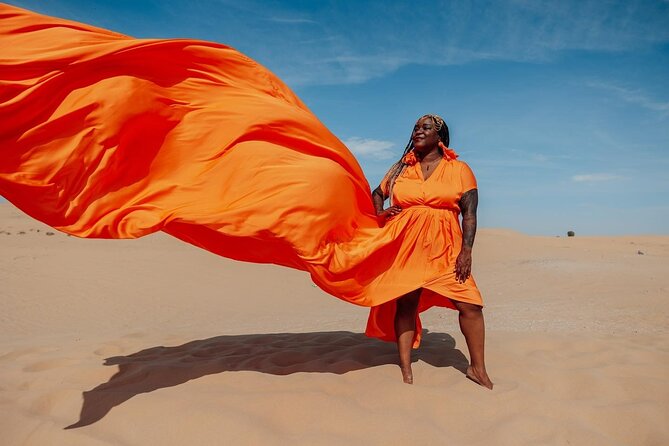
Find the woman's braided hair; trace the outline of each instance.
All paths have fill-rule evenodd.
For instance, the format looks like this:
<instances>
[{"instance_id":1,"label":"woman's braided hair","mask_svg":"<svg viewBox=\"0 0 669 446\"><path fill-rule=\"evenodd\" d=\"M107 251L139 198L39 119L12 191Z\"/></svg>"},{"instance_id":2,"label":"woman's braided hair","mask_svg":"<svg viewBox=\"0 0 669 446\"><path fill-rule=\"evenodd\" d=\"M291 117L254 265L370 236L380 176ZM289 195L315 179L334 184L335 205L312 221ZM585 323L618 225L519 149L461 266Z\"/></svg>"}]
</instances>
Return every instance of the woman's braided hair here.
<instances>
[{"instance_id":1,"label":"woman's braided hair","mask_svg":"<svg viewBox=\"0 0 669 446\"><path fill-rule=\"evenodd\" d=\"M396 180L402 173L408 165L405 161L405 157L413 148L412 140L413 134L413 129L408 142L399 160L391 166L384 178L387 178L388 190L388 196L390 199L390 205L392 205L392 191ZM440 116L432 114L426 114L419 118L417 122L425 118L430 118L434 125L443 144L448 148L450 140L448 127L445 122Z\"/></svg>"}]
</instances>

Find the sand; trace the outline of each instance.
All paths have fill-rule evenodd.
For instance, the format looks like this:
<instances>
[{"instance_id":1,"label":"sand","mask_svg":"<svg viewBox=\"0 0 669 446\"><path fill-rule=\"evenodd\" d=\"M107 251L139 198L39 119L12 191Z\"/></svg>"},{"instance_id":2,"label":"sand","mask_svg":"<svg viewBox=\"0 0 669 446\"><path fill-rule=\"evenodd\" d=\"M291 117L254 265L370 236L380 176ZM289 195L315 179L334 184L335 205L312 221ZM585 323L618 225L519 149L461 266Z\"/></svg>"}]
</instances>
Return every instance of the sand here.
<instances>
[{"instance_id":1,"label":"sand","mask_svg":"<svg viewBox=\"0 0 669 446\"><path fill-rule=\"evenodd\" d=\"M434 309L424 314L425 340L414 356L414 386L402 384L394 345L366 338L363 333L368 310L339 301L314 287L305 273L269 265L242 264L213 255L161 234L130 241L82 240L54 231L5 204L0 205L0 443L4 445L128 445L314 444L565 445L669 445L669 236L586 237L533 237L504 230L480 229L475 246L474 271L486 303L488 369L496 388L489 392L463 377L468 353L453 310Z\"/></svg>"}]
</instances>

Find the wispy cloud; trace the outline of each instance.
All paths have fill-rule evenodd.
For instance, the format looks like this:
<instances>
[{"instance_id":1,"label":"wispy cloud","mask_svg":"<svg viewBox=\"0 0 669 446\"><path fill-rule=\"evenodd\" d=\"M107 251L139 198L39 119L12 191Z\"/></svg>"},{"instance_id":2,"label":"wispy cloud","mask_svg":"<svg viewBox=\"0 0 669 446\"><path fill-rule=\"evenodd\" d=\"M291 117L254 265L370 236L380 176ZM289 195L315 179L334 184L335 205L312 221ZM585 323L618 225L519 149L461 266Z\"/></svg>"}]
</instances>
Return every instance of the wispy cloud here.
<instances>
[{"instance_id":1,"label":"wispy cloud","mask_svg":"<svg viewBox=\"0 0 669 446\"><path fill-rule=\"evenodd\" d=\"M577 182L602 182L618 180L625 178L617 174L605 173L591 173L589 174L585 174L575 175L571 177L572 181Z\"/></svg>"},{"instance_id":2,"label":"wispy cloud","mask_svg":"<svg viewBox=\"0 0 669 446\"><path fill-rule=\"evenodd\" d=\"M574 161L576 157L570 154L562 152L556 152L544 153L537 151L540 149L530 150L523 150L515 148L511 148L507 149L495 147L480 147L476 150L469 153L465 151L457 151L462 155L466 155L466 159L476 163L477 166L483 166L497 168L497 169L504 168L530 169L544 172L548 170L564 170L564 166Z\"/></svg>"},{"instance_id":3,"label":"wispy cloud","mask_svg":"<svg viewBox=\"0 0 669 446\"><path fill-rule=\"evenodd\" d=\"M640 106L649 110L660 112L664 115L669 115L669 102L657 100L649 97L645 92L640 89L636 89L628 88L611 83L594 81L586 84L587 86L611 92L624 101Z\"/></svg>"},{"instance_id":4,"label":"wispy cloud","mask_svg":"<svg viewBox=\"0 0 669 446\"><path fill-rule=\"evenodd\" d=\"M89 13L84 0L60 0L49 8L69 17L116 29L140 37L192 37L218 41L233 46L269 67L292 86L362 83L370 79L381 77L407 65L455 65L484 60L545 62L557 59L565 50L610 51L631 51L669 42L669 5L666 1L584 0L505 0L440 1L420 9L411 2L362 1L356 2L272 2L259 0L173 0L166 2L139 2L137 7L116 7L114 2L96 2L96 14ZM620 92L632 101L664 110L666 103L636 98L633 92ZM14 0L20 5L28 7L45 3L34 0Z\"/></svg>"},{"instance_id":5,"label":"wispy cloud","mask_svg":"<svg viewBox=\"0 0 669 446\"><path fill-rule=\"evenodd\" d=\"M395 146L392 142L358 137L352 137L343 141L346 146L357 156L365 158L390 159L396 156L396 153L391 149Z\"/></svg>"},{"instance_id":6,"label":"wispy cloud","mask_svg":"<svg viewBox=\"0 0 669 446\"><path fill-rule=\"evenodd\" d=\"M366 13L361 14L357 8L354 15L346 7L334 13L331 21L323 21L322 31L326 35L335 35L339 38L311 60L317 60L335 76L319 75L319 81L326 83L357 83L389 73L409 64L434 65L455 65L484 60L497 60L545 62L555 59L564 50L617 51L633 50L669 40L669 28L664 18L669 11L664 4L644 4L620 1L604 2L593 0L554 2L554 1L523 0L502 2L490 1L461 2L455 1L444 2L440 8L417 9L410 4L366 3Z\"/></svg>"},{"instance_id":7,"label":"wispy cloud","mask_svg":"<svg viewBox=\"0 0 669 446\"><path fill-rule=\"evenodd\" d=\"M296 17L271 17L264 19L272 22L291 25L306 24L315 24L319 23L311 19Z\"/></svg>"},{"instance_id":8,"label":"wispy cloud","mask_svg":"<svg viewBox=\"0 0 669 446\"><path fill-rule=\"evenodd\" d=\"M433 7L417 8L410 2L363 1L359 2L312 2L305 6L286 2L215 0L173 0L160 7L172 12L176 20L197 24L195 34L205 34L239 49L275 71L292 86L360 83L383 76L409 64L430 65L453 65L485 60L498 60L544 62L556 59L564 50L615 51L634 50L669 41L669 29L665 18L669 11L667 4L662 2L643 2L587 0L510 0L502 2L491 0L475 0L468 2L449 0L440 2Z\"/></svg>"}]
</instances>

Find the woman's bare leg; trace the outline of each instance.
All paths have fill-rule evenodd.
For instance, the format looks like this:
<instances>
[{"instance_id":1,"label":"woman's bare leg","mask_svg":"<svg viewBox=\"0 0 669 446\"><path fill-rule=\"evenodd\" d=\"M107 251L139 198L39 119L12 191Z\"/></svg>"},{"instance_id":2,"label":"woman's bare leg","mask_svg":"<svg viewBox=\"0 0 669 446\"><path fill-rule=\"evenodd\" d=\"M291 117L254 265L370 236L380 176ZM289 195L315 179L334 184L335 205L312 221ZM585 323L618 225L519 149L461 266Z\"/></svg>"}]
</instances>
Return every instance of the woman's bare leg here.
<instances>
[{"instance_id":1,"label":"woman's bare leg","mask_svg":"<svg viewBox=\"0 0 669 446\"><path fill-rule=\"evenodd\" d=\"M396 335L403 381L408 384L413 384L413 378L411 364L411 352L416 329L416 316L420 295L422 290L419 289L406 294L396 300L395 331Z\"/></svg>"},{"instance_id":2,"label":"woman's bare leg","mask_svg":"<svg viewBox=\"0 0 669 446\"><path fill-rule=\"evenodd\" d=\"M477 305L451 300L459 312L459 321L461 330L466 340L470 357L470 365L467 370L466 374L468 378L481 385L489 389L493 389L493 384L487 374L484 358L485 331L484 320L481 307Z\"/></svg>"}]
</instances>

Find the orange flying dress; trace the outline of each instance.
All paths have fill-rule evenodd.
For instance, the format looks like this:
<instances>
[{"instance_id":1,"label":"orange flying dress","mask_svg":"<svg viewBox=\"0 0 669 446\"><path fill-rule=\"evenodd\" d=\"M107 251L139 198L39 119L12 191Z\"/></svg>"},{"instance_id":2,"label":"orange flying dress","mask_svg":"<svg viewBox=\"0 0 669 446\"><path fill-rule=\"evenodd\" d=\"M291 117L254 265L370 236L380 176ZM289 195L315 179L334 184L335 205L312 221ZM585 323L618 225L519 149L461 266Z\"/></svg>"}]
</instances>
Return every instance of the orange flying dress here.
<instances>
[{"instance_id":1,"label":"orange flying dress","mask_svg":"<svg viewBox=\"0 0 669 446\"><path fill-rule=\"evenodd\" d=\"M480 304L480 296L472 278L463 285L454 280L453 265L461 244L456 201L439 203L440 209L429 208L435 203L407 201L409 207L383 228L378 227L368 184L354 156L307 108L285 84L264 67L228 46L196 40L137 39L83 24L37 14L0 3L0 194L31 216L59 230L81 237L136 238L159 230L222 256L249 262L280 264L309 272L314 282L328 293L354 304L373 307L367 334L393 340L394 305L383 305L416 288L427 287L420 309L433 305L451 305L446 297ZM441 175L460 175L465 164L451 158L442 162ZM448 215L448 223L433 223L444 215Z\"/></svg>"}]
</instances>

